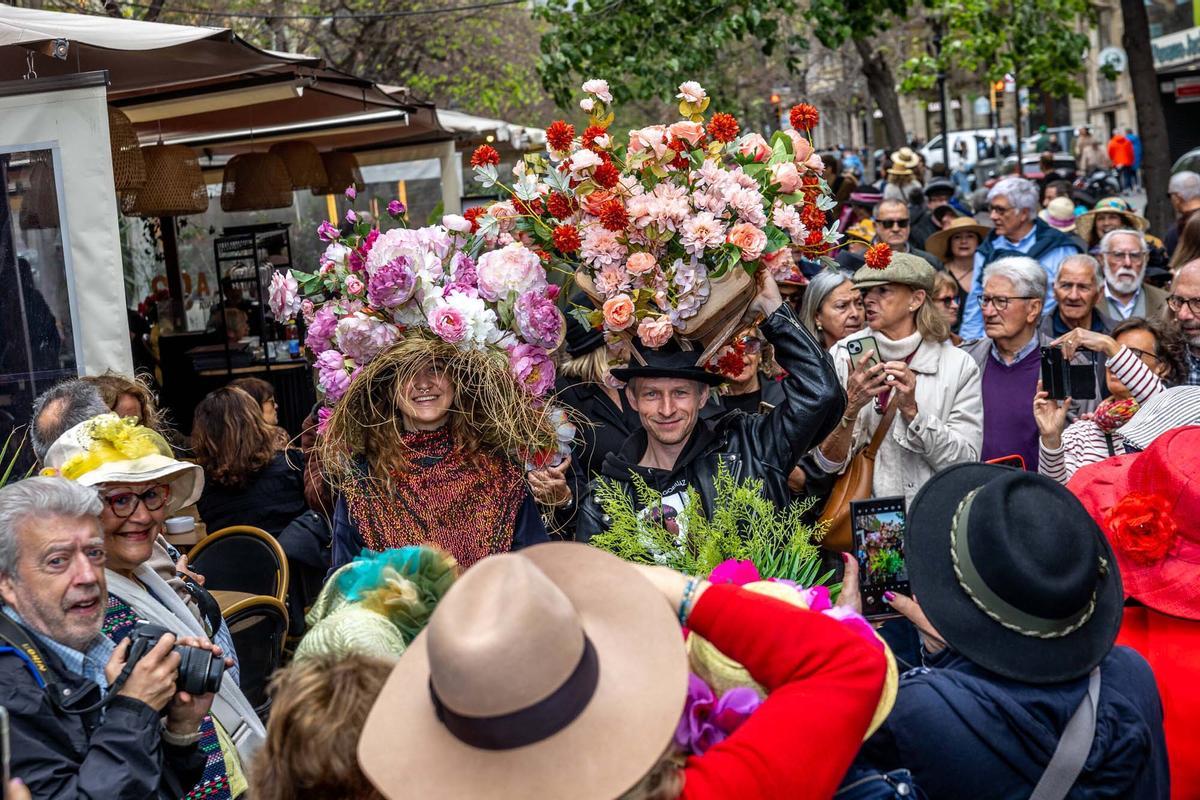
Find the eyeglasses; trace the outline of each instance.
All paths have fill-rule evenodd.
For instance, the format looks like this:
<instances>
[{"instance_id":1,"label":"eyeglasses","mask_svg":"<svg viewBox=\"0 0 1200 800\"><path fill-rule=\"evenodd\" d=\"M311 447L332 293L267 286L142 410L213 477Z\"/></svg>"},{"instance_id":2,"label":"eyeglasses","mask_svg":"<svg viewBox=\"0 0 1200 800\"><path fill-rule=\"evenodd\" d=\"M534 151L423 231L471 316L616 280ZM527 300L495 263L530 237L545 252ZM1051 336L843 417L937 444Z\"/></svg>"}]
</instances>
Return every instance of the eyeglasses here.
<instances>
[{"instance_id":1,"label":"eyeglasses","mask_svg":"<svg viewBox=\"0 0 1200 800\"><path fill-rule=\"evenodd\" d=\"M979 299L979 306L984 309L990 304L998 311L1005 311L1012 300L1026 300L1041 299L1036 296L1002 296L982 295Z\"/></svg>"},{"instance_id":2,"label":"eyeglasses","mask_svg":"<svg viewBox=\"0 0 1200 800\"><path fill-rule=\"evenodd\" d=\"M151 488L141 493L123 492L106 495L102 498L108 505L115 516L122 519L130 517L135 511L139 502L149 511L155 511L161 509L169 499L170 493L170 485L162 484Z\"/></svg>"},{"instance_id":3,"label":"eyeglasses","mask_svg":"<svg viewBox=\"0 0 1200 800\"><path fill-rule=\"evenodd\" d=\"M1200 297L1187 298L1177 295L1170 295L1167 299L1168 306L1172 312L1178 313L1186 303L1193 316L1200 317Z\"/></svg>"},{"instance_id":4,"label":"eyeglasses","mask_svg":"<svg viewBox=\"0 0 1200 800\"><path fill-rule=\"evenodd\" d=\"M1130 351L1132 352L1144 361L1147 359L1151 359L1155 362L1162 362L1161 358L1155 354L1136 348L1129 347Z\"/></svg>"},{"instance_id":5,"label":"eyeglasses","mask_svg":"<svg viewBox=\"0 0 1200 800\"><path fill-rule=\"evenodd\" d=\"M957 295L949 295L944 297L934 299L934 302L941 305L946 308L951 308L958 304L958 299Z\"/></svg>"},{"instance_id":6,"label":"eyeglasses","mask_svg":"<svg viewBox=\"0 0 1200 800\"><path fill-rule=\"evenodd\" d=\"M910 223L909 217L902 219L876 219L876 223L883 228L907 228Z\"/></svg>"},{"instance_id":7,"label":"eyeglasses","mask_svg":"<svg viewBox=\"0 0 1200 800\"><path fill-rule=\"evenodd\" d=\"M744 353L751 355L761 352L762 344L761 340L753 336L743 336L737 340L744 348Z\"/></svg>"},{"instance_id":8,"label":"eyeglasses","mask_svg":"<svg viewBox=\"0 0 1200 800\"><path fill-rule=\"evenodd\" d=\"M1112 251L1103 253L1106 260L1117 263L1126 262L1136 263L1142 261L1146 258L1147 253L1143 251Z\"/></svg>"},{"instance_id":9,"label":"eyeglasses","mask_svg":"<svg viewBox=\"0 0 1200 800\"><path fill-rule=\"evenodd\" d=\"M995 214L1003 215L1013 210L1013 207L1009 207L992 204L987 205L987 211Z\"/></svg>"}]
</instances>

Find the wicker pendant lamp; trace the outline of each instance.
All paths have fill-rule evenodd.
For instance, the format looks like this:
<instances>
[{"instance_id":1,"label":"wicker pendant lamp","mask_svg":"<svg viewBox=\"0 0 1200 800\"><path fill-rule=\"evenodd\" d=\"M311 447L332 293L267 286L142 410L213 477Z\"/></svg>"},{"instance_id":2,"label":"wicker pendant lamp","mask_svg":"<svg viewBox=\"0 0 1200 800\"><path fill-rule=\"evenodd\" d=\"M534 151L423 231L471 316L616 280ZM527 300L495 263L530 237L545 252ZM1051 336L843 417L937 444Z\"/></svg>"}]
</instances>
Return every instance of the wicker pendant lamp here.
<instances>
[{"instance_id":1,"label":"wicker pendant lamp","mask_svg":"<svg viewBox=\"0 0 1200 800\"><path fill-rule=\"evenodd\" d=\"M312 194L317 195L340 194L347 188L353 184L357 190L363 190L365 186L357 159L353 153L337 152L327 152L321 154L328 180L322 185L312 187Z\"/></svg>"},{"instance_id":2,"label":"wicker pendant lamp","mask_svg":"<svg viewBox=\"0 0 1200 800\"><path fill-rule=\"evenodd\" d=\"M274 144L269 149L269 153L276 155L283 160L293 189L302 189L326 185L328 179L320 153L312 143L305 141L290 141Z\"/></svg>"},{"instance_id":3,"label":"wicker pendant lamp","mask_svg":"<svg viewBox=\"0 0 1200 800\"><path fill-rule=\"evenodd\" d=\"M282 208L291 206L293 201L292 184L284 161L277 155L267 152L252 152L234 156L225 166L221 196L221 207L223 211L230 212Z\"/></svg>"},{"instance_id":4,"label":"wicker pendant lamp","mask_svg":"<svg viewBox=\"0 0 1200 800\"><path fill-rule=\"evenodd\" d=\"M19 224L24 229L55 229L60 227L60 223L54 172L49 153L35 155L31 159L28 188L23 198L19 216Z\"/></svg>"},{"instance_id":5,"label":"wicker pendant lamp","mask_svg":"<svg viewBox=\"0 0 1200 800\"><path fill-rule=\"evenodd\" d=\"M109 106L108 113L111 153L115 188L119 191L141 188L145 183L146 179L145 160L135 131L128 117L119 109Z\"/></svg>"},{"instance_id":6,"label":"wicker pendant lamp","mask_svg":"<svg viewBox=\"0 0 1200 800\"><path fill-rule=\"evenodd\" d=\"M190 215L206 212L208 206L208 194L196 154L188 147L181 145L154 144L142 148L146 171L146 182L141 188L121 192L120 199L122 210L128 215L147 217Z\"/></svg>"}]
</instances>

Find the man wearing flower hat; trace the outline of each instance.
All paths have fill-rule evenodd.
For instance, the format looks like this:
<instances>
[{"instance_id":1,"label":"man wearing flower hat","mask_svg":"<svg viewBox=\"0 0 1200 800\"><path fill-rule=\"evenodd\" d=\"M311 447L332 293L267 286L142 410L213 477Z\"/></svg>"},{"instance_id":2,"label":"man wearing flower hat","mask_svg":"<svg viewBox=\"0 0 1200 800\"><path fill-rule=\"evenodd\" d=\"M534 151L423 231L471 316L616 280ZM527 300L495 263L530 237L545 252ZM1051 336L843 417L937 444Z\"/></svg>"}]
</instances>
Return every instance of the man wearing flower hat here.
<instances>
[{"instance_id":1,"label":"man wearing flower hat","mask_svg":"<svg viewBox=\"0 0 1200 800\"><path fill-rule=\"evenodd\" d=\"M786 479L804 454L833 430L845 408L845 395L827 355L783 301L774 278L764 270L760 289L746 314L748 321L765 316L758 329L774 348L776 361L788 374L781 383L786 398L766 415L733 411L714 419L704 419L699 411L707 404L710 390L725 379L697 364L698 351L686 349L675 340L656 350L640 346L628 367L611 370L614 377L627 382L626 393L630 406L638 413L643 429L632 434L619 451L609 453L580 504L576 540L586 542L610 523L597 497L598 481L604 480L621 488L639 509L634 475L664 497L663 514L683 511L689 488L696 490L706 516L714 511L717 471L727 467L735 480L760 479L765 496L782 507L793 499Z\"/></svg>"}]
</instances>

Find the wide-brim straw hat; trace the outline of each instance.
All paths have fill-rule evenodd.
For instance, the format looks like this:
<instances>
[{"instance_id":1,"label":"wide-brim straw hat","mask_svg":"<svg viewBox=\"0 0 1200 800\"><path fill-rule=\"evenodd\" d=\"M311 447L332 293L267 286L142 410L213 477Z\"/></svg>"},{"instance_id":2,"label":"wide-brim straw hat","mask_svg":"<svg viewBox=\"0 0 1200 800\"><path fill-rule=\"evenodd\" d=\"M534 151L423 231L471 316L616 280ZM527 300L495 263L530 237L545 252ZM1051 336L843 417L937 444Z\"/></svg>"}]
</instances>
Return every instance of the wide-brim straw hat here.
<instances>
[{"instance_id":1,"label":"wide-brim straw hat","mask_svg":"<svg viewBox=\"0 0 1200 800\"><path fill-rule=\"evenodd\" d=\"M1200 621L1200 538L1200 529L1193 523L1200 511L1200 427L1190 426L1172 430L1155 441L1145 452L1124 455L1086 466L1076 472L1068 486L1098 522L1112 544L1119 566L1126 595L1163 614Z\"/></svg>"},{"instance_id":2,"label":"wide-brim straw hat","mask_svg":"<svg viewBox=\"0 0 1200 800\"><path fill-rule=\"evenodd\" d=\"M1103 198L1090 210L1078 216L1076 220L1076 232L1085 243L1093 244L1092 239L1096 217L1100 214L1115 214L1122 218L1123 228L1144 232L1149 228L1149 221L1144 217L1134 212L1126 201L1118 197Z\"/></svg>"},{"instance_id":3,"label":"wide-brim straw hat","mask_svg":"<svg viewBox=\"0 0 1200 800\"><path fill-rule=\"evenodd\" d=\"M908 147L903 147L891 154L892 169L898 168L908 171L915 169L920 163L920 158L915 151Z\"/></svg>"},{"instance_id":4,"label":"wide-brim straw hat","mask_svg":"<svg viewBox=\"0 0 1200 800\"><path fill-rule=\"evenodd\" d=\"M1069 197L1056 197L1038 214L1039 218L1054 228L1065 233L1074 233L1077 226L1074 203Z\"/></svg>"},{"instance_id":5,"label":"wide-brim straw hat","mask_svg":"<svg viewBox=\"0 0 1200 800\"><path fill-rule=\"evenodd\" d=\"M944 228L929 236L926 240L924 249L943 261L949 260L948 255L950 240L955 233L973 233L977 235L980 245L986 240L992 229L976 222L970 217L963 216L954 218L948 222Z\"/></svg>"},{"instance_id":6,"label":"wide-brim straw hat","mask_svg":"<svg viewBox=\"0 0 1200 800\"><path fill-rule=\"evenodd\" d=\"M173 458L168 444L157 432L137 424L133 417L122 419L115 414L103 414L74 426L52 443L44 460L45 474L60 475L90 487L110 483L125 484L159 482L170 485L170 495L167 503L168 515L198 502L204 487L204 473L200 466Z\"/></svg>"},{"instance_id":7,"label":"wide-brim straw hat","mask_svg":"<svg viewBox=\"0 0 1200 800\"><path fill-rule=\"evenodd\" d=\"M768 691L756 682L745 667L727 656L708 640L693 632L688 636L687 645L690 664L694 673L708 684L718 697L735 688L749 688L757 692L761 698L766 698ZM876 641L881 645L887 662L887 669L883 689L870 724L863 738L868 739L886 719L894 706L898 690L899 673L894 654L884 640L875 633ZM785 583L769 581L756 581L745 584L742 588L756 593L770 596L801 608L808 608L801 592Z\"/></svg>"},{"instance_id":8,"label":"wide-brim straw hat","mask_svg":"<svg viewBox=\"0 0 1200 800\"><path fill-rule=\"evenodd\" d=\"M942 470L925 483L912 502L904 537L911 588L928 620L948 646L983 668L1016 681L1039 684L1059 683L1084 676L1110 652L1120 627L1124 600L1120 573L1106 537L1081 503L1062 485L1042 475L995 465L964 463Z\"/></svg>"},{"instance_id":9,"label":"wide-brim straw hat","mask_svg":"<svg viewBox=\"0 0 1200 800\"><path fill-rule=\"evenodd\" d=\"M633 787L668 751L684 706L688 677L687 659L679 623L662 594L626 562L585 544L557 542L485 558L463 574L439 604L427 626L397 664L368 716L358 746L359 763L367 777L390 800L484 797L500 800L568 796L577 800L611 800Z\"/></svg>"}]
</instances>

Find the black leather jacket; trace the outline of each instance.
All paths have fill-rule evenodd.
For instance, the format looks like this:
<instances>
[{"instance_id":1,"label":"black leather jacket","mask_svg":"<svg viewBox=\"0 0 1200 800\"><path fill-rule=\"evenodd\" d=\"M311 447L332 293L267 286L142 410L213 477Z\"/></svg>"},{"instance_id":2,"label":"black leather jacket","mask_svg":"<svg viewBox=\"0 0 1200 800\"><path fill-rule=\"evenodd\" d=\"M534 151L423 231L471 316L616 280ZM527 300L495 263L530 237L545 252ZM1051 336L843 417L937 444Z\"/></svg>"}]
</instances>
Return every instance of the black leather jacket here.
<instances>
[{"instance_id":1,"label":"black leather jacket","mask_svg":"<svg viewBox=\"0 0 1200 800\"><path fill-rule=\"evenodd\" d=\"M674 490L682 481L696 489L707 516L712 514L715 495L715 476L723 460L736 480L762 479L766 496L782 507L793 498L786 483L790 471L811 448L822 441L834 429L845 409L846 397L828 355L784 304L760 325L760 330L774 347L776 361L789 374L782 382L784 401L767 414L747 414L737 410L714 419L701 419L672 471L637 466L647 447L646 431L640 429L628 438L618 452L607 454L600 471L603 478L621 482L637 504L630 476L635 471L656 491ZM594 498L594 481L580 502L576 539L585 542L606 526L605 514Z\"/></svg>"}]
</instances>

